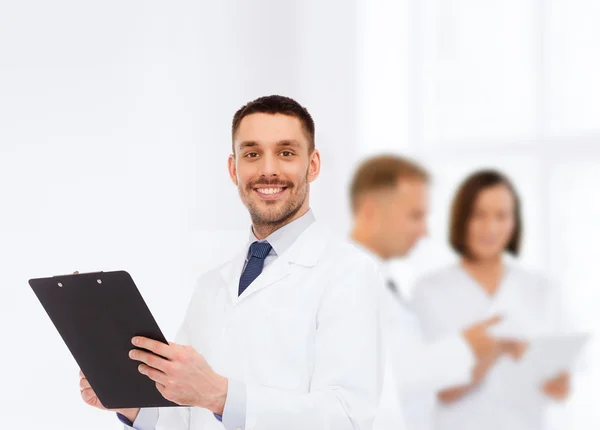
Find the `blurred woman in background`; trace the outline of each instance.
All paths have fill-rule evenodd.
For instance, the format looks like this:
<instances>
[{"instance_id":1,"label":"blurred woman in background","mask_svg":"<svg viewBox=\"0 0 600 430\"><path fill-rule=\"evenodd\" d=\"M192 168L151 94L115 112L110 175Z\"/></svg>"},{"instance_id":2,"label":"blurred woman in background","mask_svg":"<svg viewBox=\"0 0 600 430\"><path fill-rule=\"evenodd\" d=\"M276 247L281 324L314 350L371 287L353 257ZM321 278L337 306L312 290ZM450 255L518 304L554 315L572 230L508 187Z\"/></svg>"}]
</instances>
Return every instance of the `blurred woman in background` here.
<instances>
[{"instance_id":1,"label":"blurred woman in background","mask_svg":"<svg viewBox=\"0 0 600 430\"><path fill-rule=\"evenodd\" d=\"M496 429L531 430L543 428L543 412L546 399L563 400L569 393L569 376L565 371L536 386L526 385L514 375L518 361L527 347L527 340L537 335L558 332L560 316L558 294L543 277L527 271L505 258L505 253L517 256L520 250L522 230L521 204L514 187L506 176L494 170L483 170L470 175L459 188L453 202L450 225L450 244L461 259L458 263L419 281L415 287L414 304L426 336L431 340L459 331L476 321L484 319L494 314L502 315L503 319L497 329L497 336L512 339L488 361L474 368L471 384L439 392L434 421L437 430L492 430Z\"/></svg>"}]
</instances>

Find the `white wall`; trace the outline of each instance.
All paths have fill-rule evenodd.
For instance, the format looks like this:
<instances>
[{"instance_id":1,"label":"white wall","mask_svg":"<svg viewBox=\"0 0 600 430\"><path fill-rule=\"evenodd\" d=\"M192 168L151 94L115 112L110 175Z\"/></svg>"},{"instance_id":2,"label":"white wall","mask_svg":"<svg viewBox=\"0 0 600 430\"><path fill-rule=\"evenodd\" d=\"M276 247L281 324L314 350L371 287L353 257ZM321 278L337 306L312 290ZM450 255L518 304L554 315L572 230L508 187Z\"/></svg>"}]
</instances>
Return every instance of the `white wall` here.
<instances>
[{"instance_id":1,"label":"white wall","mask_svg":"<svg viewBox=\"0 0 600 430\"><path fill-rule=\"evenodd\" d=\"M4 329L2 367L4 374L0 400L3 428L94 429L119 428L114 416L87 408L79 399L78 368L26 282L29 278L69 272L126 269L132 274L167 337L173 338L197 275L227 258L248 236L248 217L227 174L226 162L230 149L230 124L234 111L250 99L275 92L295 97L309 108L317 124L317 144L323 155L323 174L313 187L313 206L317 216L342 232L347 226L345 187L355 146L355 11L343 2L296 1L210 2L108 1L96 3L61 0L54 2L0 1L0 258L4 282L0 292L0 324Z\"/></svg>"},{"instance_id":2,"label":"white wall","mask_svg":"<svg viewBox=\"0 0 600 430\"><path fill-rule=\"evenodd\" d=\"M552 275L564 288L565 301L575 309L583 324L598 332L599 277L595 269L600 240L600 207L596 197L600 179L600 104L599 3L595 0L376 0L336 1L169 2L145 1L92 3L61 0L52 2L0 0L0 259L3 269L3 285L0 289L0 324L4 327L3 382L0 399L4 427L90 429L117 427L113 417L90 409L79 400L77 367L26 282L29 278L66 272L129 269L166 335L173 337L197 274L228 257L233 247L246 239L248 218L226 173L231 114L246 101L271 92L291 95L307 106L315 118L324 170L313 188L312 202L317 216L343 235L348 229L346 186L354 166L363 155L387 151L413 155L434 172L430 238L421 244L409 261L413 277L453 260L446 243L447 205L458 182L473 168L492 165L506 170L515 180L525 202L526 241L522 259L525 264ZM600 411L591 403L600 393L600 367L592 366L584 378L577 378L574 396L555 424L560 429L595 429L600 423ZM599 362L600 345L593 344L590 363Z\"/></svg>"}]
</instances>

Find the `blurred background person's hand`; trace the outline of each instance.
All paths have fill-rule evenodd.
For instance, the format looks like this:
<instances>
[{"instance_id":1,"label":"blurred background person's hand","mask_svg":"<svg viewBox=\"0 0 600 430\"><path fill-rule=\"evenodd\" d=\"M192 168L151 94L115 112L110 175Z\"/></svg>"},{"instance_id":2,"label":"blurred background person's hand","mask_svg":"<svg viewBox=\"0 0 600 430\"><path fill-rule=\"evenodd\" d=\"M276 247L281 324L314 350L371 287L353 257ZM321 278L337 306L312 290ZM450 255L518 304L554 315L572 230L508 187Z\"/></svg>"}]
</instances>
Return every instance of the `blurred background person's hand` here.
<instances>
[{"instance_id":1,"label":"blurred background person's hand","mask_svg":"<svg viewBox=\"0 0 600 430\"><path fill-rule=\"evenodd\" d=\"M569 395L570 387L570 378L568 372L562 372L554 378L553 378L545 382L542 387L543 392L550 398L557 400L564 400Z\"/></svg>"}]
</instances>

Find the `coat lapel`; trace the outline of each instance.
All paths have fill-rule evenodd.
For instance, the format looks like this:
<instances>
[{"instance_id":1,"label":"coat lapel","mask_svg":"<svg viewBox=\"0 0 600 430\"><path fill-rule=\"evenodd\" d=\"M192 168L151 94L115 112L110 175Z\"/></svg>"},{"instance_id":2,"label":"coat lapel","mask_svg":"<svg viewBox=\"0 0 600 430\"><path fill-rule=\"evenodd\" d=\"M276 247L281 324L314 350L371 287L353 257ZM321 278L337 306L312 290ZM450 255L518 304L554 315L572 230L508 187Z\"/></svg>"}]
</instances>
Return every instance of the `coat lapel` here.
<instances>
[{"instance_id":1,"label":"coat lapel","mask_svg":"<svg viewBox=\"0 0 600 430\"><path fill-rule=\"evenodd\" d=\"M315 266L323 253L330 238L328 231L315 222L304 231L286 252L276 258L263 271L247 288L242 295L238 297L239 280L241 275L247 254L247 249L243 250L232 260L223 267L222 272L233 304L235 305L262 289L276 284L292 275L295 265L306 267Z\"/></svg>"},{"instance_id":2,"label":"coat lapel","mask_svg":"<svg viewBox=\"0 0 600 430\"><path fill-rule=\"evenodd\" d=\"M228 292L231 302L235 304L238 300L239 281L245 262L248 250L244 247L233 259L223 265L220 271Z\"/></svg>"},{"instance_id":3,"label":"coat lapel","mask_svg":"<svg viewBox=\"0 0 600 430\"><path fill-rule=\"evenodd\" d=\"M283 255L278 257L266 267L264 268L262 272L247 288L239 298L240 302L257 291L274 284L290 275L291 265L286 255L288 253L284 253Z\"/></svg>"}]
</instances>

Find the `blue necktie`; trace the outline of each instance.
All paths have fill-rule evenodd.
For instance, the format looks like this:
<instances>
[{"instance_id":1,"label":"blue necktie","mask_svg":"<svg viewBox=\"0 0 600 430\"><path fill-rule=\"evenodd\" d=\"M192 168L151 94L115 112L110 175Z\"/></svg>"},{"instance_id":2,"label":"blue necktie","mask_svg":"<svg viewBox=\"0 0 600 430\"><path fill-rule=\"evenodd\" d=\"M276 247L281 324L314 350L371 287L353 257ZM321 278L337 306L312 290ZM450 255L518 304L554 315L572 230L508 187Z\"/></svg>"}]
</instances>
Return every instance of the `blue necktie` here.
<instances>
[{"instance_id":1,"label":"blue necktie","mask_svg":"<svg viewBox=\"0 0 600 430\"><path fill-rule=\"evenodd\" d=\"M394 281L388 278L387 282L387 286L392 293L393 293L395 297L402 305L406 305L406 300L404 296Z\"/></svg>"},{"instance_id":2,"label":"blue necktie","mask_svg":"<svg viewBox=\"0 0 600 430\"><path fill-rule=\"evenodd\" d=\"M399 291L397 286L393 280L389 279L388 279L386 283L388 288L389 288L392 293L397 296L399 295Z\"/></svg>"},{"instance_id":3,"label":"blue necktie","mask_svg":"<svg viewBox=\"0 0 600 430\"><path fill-rule=\"evenodd\" d=\"M262 272L265 260L272 248L268 242L255 242L251 244L249 252L250 256L246 266L240 278L239 285L238 295L241 295L244 291L258 276Z\"/></svg>"}]
</instances>

